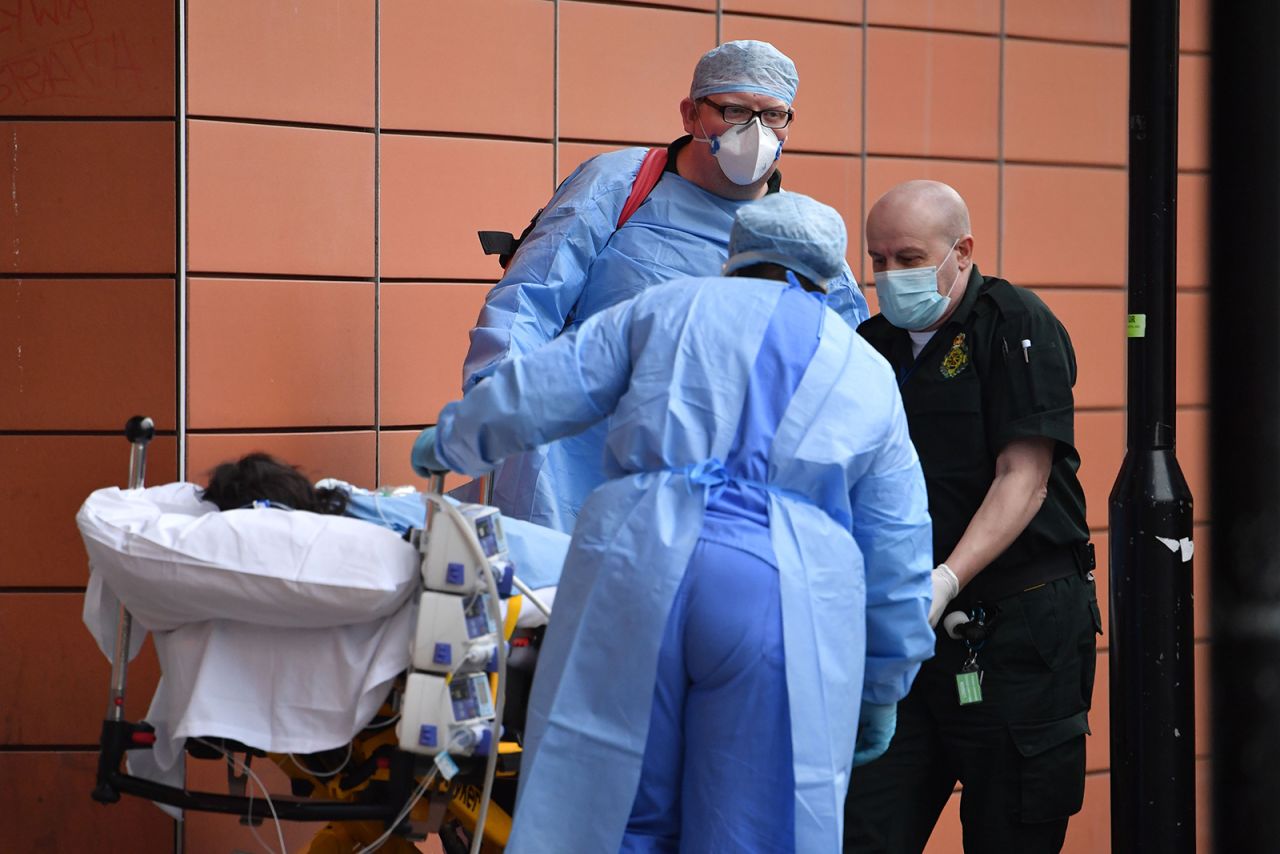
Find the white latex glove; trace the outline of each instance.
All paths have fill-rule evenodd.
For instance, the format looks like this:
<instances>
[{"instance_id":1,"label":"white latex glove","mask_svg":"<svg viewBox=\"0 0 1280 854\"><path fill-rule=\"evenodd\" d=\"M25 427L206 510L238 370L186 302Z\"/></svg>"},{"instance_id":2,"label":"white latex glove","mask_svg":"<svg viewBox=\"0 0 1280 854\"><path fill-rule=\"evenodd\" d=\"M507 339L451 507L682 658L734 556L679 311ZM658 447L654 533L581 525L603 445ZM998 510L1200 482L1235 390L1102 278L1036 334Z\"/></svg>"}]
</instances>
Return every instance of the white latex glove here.
<instances>
[{"instance_id":1,"label":"white latex glove","mask_svg":"<svg viewBox=\"0 0 1280 854\"><path fill-rule=\"evenodd\" d=\"M944 563L936 567L932 572L933 598L928 617L930 627L936 627L938 621L951 601L958 595L960 588L958 579L951 569Z\"/></svg>"}]
</instances>

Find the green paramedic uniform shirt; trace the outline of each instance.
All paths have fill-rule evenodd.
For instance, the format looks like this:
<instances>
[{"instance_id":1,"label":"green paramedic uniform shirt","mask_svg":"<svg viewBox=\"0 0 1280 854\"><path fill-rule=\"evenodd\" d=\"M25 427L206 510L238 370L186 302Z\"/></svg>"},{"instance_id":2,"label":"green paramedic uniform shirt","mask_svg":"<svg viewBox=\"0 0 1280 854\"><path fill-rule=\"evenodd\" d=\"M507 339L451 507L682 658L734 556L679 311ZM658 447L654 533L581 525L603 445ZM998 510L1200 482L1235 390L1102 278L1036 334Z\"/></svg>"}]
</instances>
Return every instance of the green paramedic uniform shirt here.
<instances>
[{"instance_id":1,"label":"green paramedic uniform shirt","mask_svg":"<svg viewBox=\"0 0 1280 854\"><path fill-rule=\"evenodd\" d=\"M910 335L878 315L861 324L858 331L890 362L898 378L912 439L920 457L928 492L935 563L948 558L984 499L994 478L996 456L1012 439L1043 436L1056 442L1044 506L1014 542L971 585L977 591L999 585L999 577L1040 557L1088 541L1084 496L1076 474L1081 460L1074 446L1072 387L1077 373L1074 354L1067 332L1037 295L1000 279L982 276L974 265L961 304L913 360Z\"/></svg>"}]
</instances>

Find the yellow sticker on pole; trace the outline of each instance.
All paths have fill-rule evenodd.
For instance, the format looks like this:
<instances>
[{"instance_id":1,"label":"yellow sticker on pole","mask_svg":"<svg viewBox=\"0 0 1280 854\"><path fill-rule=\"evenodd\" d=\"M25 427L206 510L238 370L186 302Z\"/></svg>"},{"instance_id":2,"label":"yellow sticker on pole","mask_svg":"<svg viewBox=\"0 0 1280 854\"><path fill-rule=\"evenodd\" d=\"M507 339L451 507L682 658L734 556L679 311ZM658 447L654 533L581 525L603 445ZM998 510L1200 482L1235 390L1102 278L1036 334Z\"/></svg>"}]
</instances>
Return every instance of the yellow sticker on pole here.
<instances>
[{"instance_id":1,"label":"yellow sticker on pole","mask_svg":"<svg viewBox=\"0 0 1280 854\"><path fill-rule=\"evenodd\" d=\"M1147 316L1144 314L1129 314L1127 317L1127 338L1145 338Z\"/></svg>"}]
</instances>

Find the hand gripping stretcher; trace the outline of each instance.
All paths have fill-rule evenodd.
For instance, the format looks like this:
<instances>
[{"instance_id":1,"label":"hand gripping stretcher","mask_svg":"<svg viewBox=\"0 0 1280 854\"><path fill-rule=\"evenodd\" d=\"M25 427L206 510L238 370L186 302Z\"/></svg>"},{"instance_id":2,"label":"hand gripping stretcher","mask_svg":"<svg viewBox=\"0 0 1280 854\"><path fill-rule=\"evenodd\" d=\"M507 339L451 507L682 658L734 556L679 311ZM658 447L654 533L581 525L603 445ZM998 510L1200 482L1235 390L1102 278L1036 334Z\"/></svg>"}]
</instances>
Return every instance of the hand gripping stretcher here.
<instances>
[{"instance_id":1,"label":"hand gripping stretcher","mask_svg":"<svg viewBox=\"0 0 1280 854\"><path fill-rule=\"evenodd\" d=\"M549 615L549 609L513 574L498 510L482 504L455 505L442 499L443 475L437 475L427 496L426 529L409 533L421 556L422 587L409 667L373 720L342 750L302 757L270 753L229 739L189 738L186 750L192 757L227 761L228 794L194 791L129 774L120 767L127 752L150 750L157 740L152 724L124 720L124 704L133 616L121 604L114 644L107 711L102 727L94 800L110 805L126 794L185 810L235 814L254 827L265 820L329 822L307 849L314 854L365 851L416 851L408 840L438 832L447 854L502 851L510 831L524 709L541 631L515 630L521 597L510 598L504 620L497 604L515 586L531 604ZM156 432L150 418L134 417L124 429L131 446L129 489L143 488L147 447ZM291 795L256 796L246 789L254 756L274 761L291 780Z\"/></svg>"}]
</instances>

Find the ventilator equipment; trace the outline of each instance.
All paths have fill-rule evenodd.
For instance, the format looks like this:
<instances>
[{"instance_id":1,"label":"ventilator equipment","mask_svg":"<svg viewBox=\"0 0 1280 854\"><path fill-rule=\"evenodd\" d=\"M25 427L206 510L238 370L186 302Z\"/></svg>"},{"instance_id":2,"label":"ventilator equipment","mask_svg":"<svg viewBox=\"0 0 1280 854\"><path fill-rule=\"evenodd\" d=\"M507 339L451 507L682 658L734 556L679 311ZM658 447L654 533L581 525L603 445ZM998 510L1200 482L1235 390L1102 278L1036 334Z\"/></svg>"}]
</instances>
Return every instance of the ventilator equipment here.
<instances>
[{"instance_id":1,"label":"ventilator equipment","mask_svg":"<svg viewBox=\"0 0 1280 854\"><path fill-rule=\"evenodd\" d=\"M401 715L397 730L401 750L433 756L447 750L462 755L491 755L499 719L487 672L496 671L500 685L505 669L505 647L501 645L498 578L509 580L513 576L497 510L477 505L450 506L437 496L427 496L433 507L426 537L420 537L424 587Z\"/></svg>"},{"instance_id":2,"label":"ventilator equipment","mask_svg":"<svg viewBox=\"0 0 1280 854\"><path fill-rule=\"evenodd\" d=\"M530 532L518 521L508 531L497 509L443 497L441 478L425 496L425 525L401 535L357 519L264 507L217 512L190 483L142 489L146 447L155 431L149 419L134 418L125 431L133 447L129 490L99 489L76 517L92 561L84 618L113 664L108 709L103 725L95 800L111 804L127 793L180 809L238 814L254 825L265 820L330 821L313 842L315 851L411 851L409 839L433 832L471 841L472 850L507 843L523 720L503 726L509 638L524 652L536 647L541 630L517 628L545 621L555 590L541 584L557 577L568 537L554 532ZM132 723L123 717L128 660L136 654L147 629L153 629L163 673L146 720ZM202 758L245 756L228 794L187 790L182 782L183 752ZM291 778L291 796L245 791L253 757L273 760ZM547 563L527 576L539 579L539 595L523 582L518 562ZM499 805L488 806L495 778L504 781ZM522 695L532 674L527 670L512 673ZM230 709L224 698L232 687L243 700Z\"/></svg>"}]
</instances>

